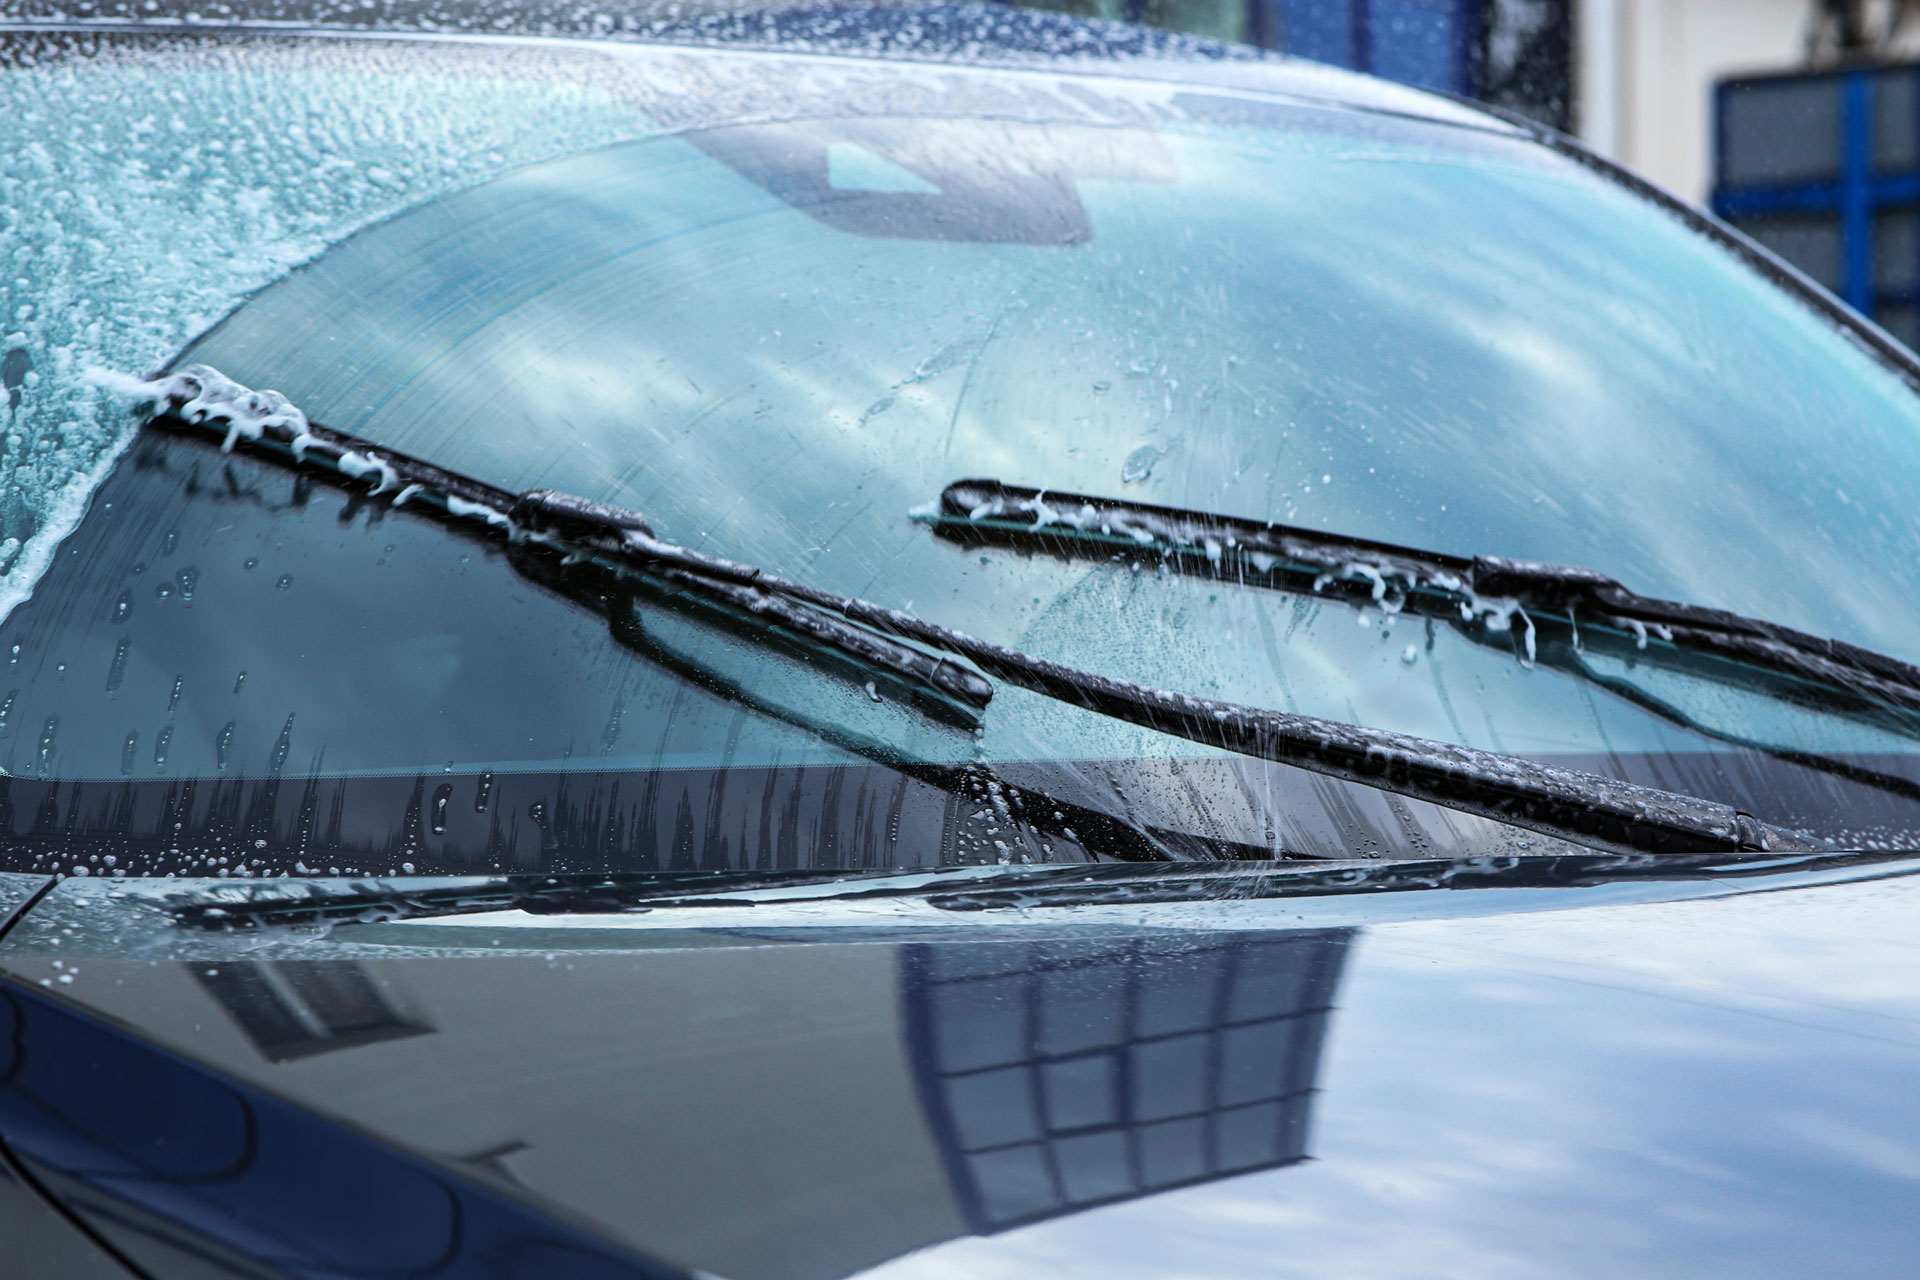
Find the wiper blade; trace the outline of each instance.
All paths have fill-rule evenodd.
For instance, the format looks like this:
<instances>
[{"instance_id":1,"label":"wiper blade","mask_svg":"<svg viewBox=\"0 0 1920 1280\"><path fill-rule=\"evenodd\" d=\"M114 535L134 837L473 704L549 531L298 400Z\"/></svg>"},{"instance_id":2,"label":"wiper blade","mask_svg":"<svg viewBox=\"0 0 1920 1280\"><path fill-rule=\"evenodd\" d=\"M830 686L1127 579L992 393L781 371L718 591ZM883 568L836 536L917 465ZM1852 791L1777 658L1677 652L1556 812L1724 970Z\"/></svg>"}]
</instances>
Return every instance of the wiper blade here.
<instances>
[{"instance_id":1,"label":"wiper blade","mask_svg":"<svg viewBox=\"0 0 1920 1280\"><path fill-rule=\"evenodd\" d=\"M655 575L699 591L744 592L748 608L786 620L789 604L805 605L813 622L834 614L881 639L897 638L966 659L982 673L1061 702L1211 747L1296 767L1594 847L1622 851L1679 852L1798 850L1821 847L1724 804L1495 753L1382 730L1155 689L1066 666L860 599L843 597L742 564L662 541L637 514L568 495L536 490L518 496L401 453L310 423L280 397L268 402L204 366L194 366L154 383L154 397L170 406L175 423L222 436L225 449L246 440L266 453L370 485L372 494L391 494L395 506L417 502L510 539L534 540L620 574ZM918 652L917 658L935 663L926 678L990 695L992 685L965 667ZM219 388L226 398L209 398L208 385Z\"/></svg>"},{"instance_id":2,"label":"wiper blade","mask_svg":"<svg viewBox=\"0 0 1920 1280\"><path fill-rule=\"evenodd\" d=\"M517 539L543 542L565 551L573 549L573 535L586 531L621 534L649 542L652 533L642 516L580 498L543 491L516 494L414 457L311 422L280 393L246 389L209 366L195 365L150 381L147 394L168 410L154 425L176 424L221 437L226 452L245 439L259 451L369 485L369 496L387 496L394 507L414 505L437 510L453 520L482 525ZM654 561L660 580L702 596L762 625L782 628L809 643L829 650L867 674L904 684L970 725L992 697L992 684L972 670L788 597L762 591L748 574L711 572L690 574L670 556Z\"/></svg>"},{"instance_id":3,"label":"wiper blade","mask_svg":"<svg viewBox=\"0 0 1920 1280\"><path fill-rule=\"evenodd\" d=\"M1754 854L1541 854L1488 858L1266 863L1252 862L948 868L901 872L746 871L595 874L227 882L162 891L158 904L182 927L219 933L440 919L504 911L541 915L628 915L687 909L782 907L811 903L916 900L943 911L974 913L1010 908L1110 906L1363 896L1435 890L1586 888L1634 883L1685 884L1777 879L1787 888L1814 878L1852 880L1920 875L1920 864L1910 852Z\"/></svg>"},{"instance_id":4,"label":"wiper blade","mask_svg":"<svg viewBox=\"0 0 1920 1280\"><path fill-rule=\"evenodd\" d=\"M1609 644L1652 662L1694 652L1807 683L1855 704L1844 709L1872 718L1885 708L1920 712L1920 667L1856 646L1722 610L1644 596L1591 569L1484 556L1465 557L1292 526L1115 499L1011 486L992 479L968 479L949 484L927 519L937 536L971 544L998 543L1070 558L1109 558L1119 553L1176 559L1183 573L1296 593L1339 594L1452 624L1470 634L1493 629L1535 661L1547 628L1568 634L1570 649ZM1920 734L1920 725L1907 718L1898 731Z\"/></svg>"}]
</instances>

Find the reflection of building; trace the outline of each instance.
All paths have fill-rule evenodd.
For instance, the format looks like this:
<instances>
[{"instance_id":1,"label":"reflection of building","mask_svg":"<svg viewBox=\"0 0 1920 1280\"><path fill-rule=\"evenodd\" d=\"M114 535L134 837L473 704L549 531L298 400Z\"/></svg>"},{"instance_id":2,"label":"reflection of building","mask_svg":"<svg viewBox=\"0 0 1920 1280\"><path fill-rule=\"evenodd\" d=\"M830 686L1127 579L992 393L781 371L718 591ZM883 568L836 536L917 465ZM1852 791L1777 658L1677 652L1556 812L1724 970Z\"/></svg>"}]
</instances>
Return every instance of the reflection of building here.
<instances>
[{"instance_id":1,"label":"reflection of building","mask_svg":"<svg viewBox=\"0 0 1920 1280\"><path fill-rule=\"evenodd\" d=\"M682 931L668 927L554 928L466 924L458 917L392 932L341 927L292 958L220 955L173 965L94 957L63 995L240 1079L510 1194L530 1196L645 1252L741 1280L832 1280L945 1241L1152 1194L1163 1189L1284 1166L1305 1156L1314 1077L1351 930L1251 933L1117 929L1093 936L1021 929L1022 941L841 942L828 933ZM30 930L8 935L14 954L38 954Z\"/></svg>"},{"instance_id":2,"label":"reflection of building","mask_svg":"<svg viewBox=\"0 0 1920 1280\"><path fill-rule=\"evenodd\" d=\"M186 969L212 994L266 1059L276 1062L431 1031L420 1019L406 1016L394 1007L391 995L382 991L359 965L347 961L282 961L220 964L186 963Z\"/></svg>"},{"instance_id":3,"label":"reflection of building","mask_svg":"<svg viewBox=\"0 0 1920 1280\"><path fill-rule=\"evenodd\" d=\"M1348 939L1345 931L1211 942L1134 940L906 947L903 954L907 1031L924 1104L967 1223L974 1232L988 1232L1114 1200L1304 1158L1310 1101L1321 1044Z\"/></svg>"}]
</instances>

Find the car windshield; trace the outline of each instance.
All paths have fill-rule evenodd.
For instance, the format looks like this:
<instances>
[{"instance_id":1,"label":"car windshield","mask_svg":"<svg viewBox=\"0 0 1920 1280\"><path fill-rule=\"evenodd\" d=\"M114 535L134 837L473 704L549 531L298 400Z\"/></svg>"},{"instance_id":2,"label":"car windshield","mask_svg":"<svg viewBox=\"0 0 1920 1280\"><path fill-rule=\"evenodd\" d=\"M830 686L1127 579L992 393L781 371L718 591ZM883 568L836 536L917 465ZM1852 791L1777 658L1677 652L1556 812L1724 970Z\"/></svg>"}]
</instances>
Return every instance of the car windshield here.
<instances>
[{"instance_id":1,"label":"car windshield","mask_svg":"<svg viewBox=\"0 0 1920 1280\"><path fill-rule=\"evenodd\" d=\"M1669 212L1574 161L1506 130L1090 77L1029 92L1012 72L984 107L931 72L823 64L840 106L590 146L410 205L258 291L180 356L287 395L311 418L510 490L557 489L642 512L660 536L1066 663L1154 686L1552 761L1729 802L1770 821L1858 844L1912 830L1920 811L1898 787L1844 781L1782 757L1814 753L1903 780L1920 724L1898 711L1865 718L1608 653L1589 663L1687 715L1696 728L1529 652L1523 627L1480 635L1395 613L1390 600L1277 596L1128 559L1078 563L934 537L922 518L950 482L970 476L1313 528L1434 551L1586 565L1643 594L1715 606L1920 662L1920 535L1903 496L1920 489L1920 406L1908 384L1820 313ZM8 820L55 863L76 830L114 831L131 865L366 867L893 865L1111 853L1063 813L1130 829L1161 855L1504 848L1500 827L1222 753L1003 687L975 724L926 715L863 679L654 598L589 599L404 509L196 441L144 433L93 493L89 514L3 629ZM1008 810L1003 785L1057 799L1050 825Z\"/></svg>"}]
</instances>

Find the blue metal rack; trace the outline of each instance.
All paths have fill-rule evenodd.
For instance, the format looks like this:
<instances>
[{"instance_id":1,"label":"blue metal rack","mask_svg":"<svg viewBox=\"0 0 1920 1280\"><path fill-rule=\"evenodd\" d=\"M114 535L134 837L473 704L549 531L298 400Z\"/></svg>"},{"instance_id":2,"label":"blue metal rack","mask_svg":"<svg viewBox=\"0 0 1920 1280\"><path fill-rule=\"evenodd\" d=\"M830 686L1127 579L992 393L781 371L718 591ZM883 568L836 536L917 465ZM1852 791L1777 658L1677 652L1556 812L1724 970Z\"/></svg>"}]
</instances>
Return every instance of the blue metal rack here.
<instances>
[{"instance_id":1,"label":"blue metal rack","mask_svg":"<svg viewBox=\"0 0 1920 1280\"><path fill-rule=\"evenodd\" d=\"M1920 66L1887 65L1823 72L1740 77L1721 82L1715 89L1715 182L1710 203L1716 213L1758 240L1910 346L1920 343Z\"/></svg>"}]
</instances>

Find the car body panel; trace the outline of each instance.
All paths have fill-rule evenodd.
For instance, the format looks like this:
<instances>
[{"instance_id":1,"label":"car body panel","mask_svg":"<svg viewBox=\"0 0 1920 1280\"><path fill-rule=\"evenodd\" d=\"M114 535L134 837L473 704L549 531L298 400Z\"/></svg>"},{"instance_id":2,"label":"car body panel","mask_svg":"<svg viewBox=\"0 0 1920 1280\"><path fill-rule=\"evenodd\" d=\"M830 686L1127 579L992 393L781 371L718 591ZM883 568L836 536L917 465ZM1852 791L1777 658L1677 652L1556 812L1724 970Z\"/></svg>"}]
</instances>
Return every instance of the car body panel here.
<instances>
[{"instance_id":1,"label":"car body panel","mask_svg":"<svg viewBox=\"0 0 1920 1280\"><path fill-rule=\"evenodd\" d=\"M132 1035L261 1099L281 1100L628 1249L728 1277L1159 1275L1749 1275L1890 1274L1920 1241L1912 1216L1894 1213L1920 1171L1920 1106L1909 1087L1920 1050L1916 864L1894 860L1825 885L1792 874L1687 886L1622 896L1604 886L1495 891L1496 914L1475 917L1477 890L1119 908L951 912L760 905L605 916L489 915L230 934L178 927L144 886L67 880L0 944L4 989ZM183 883L177 893L234 895L242 886Z\"/></svg>"}]
</instances>

